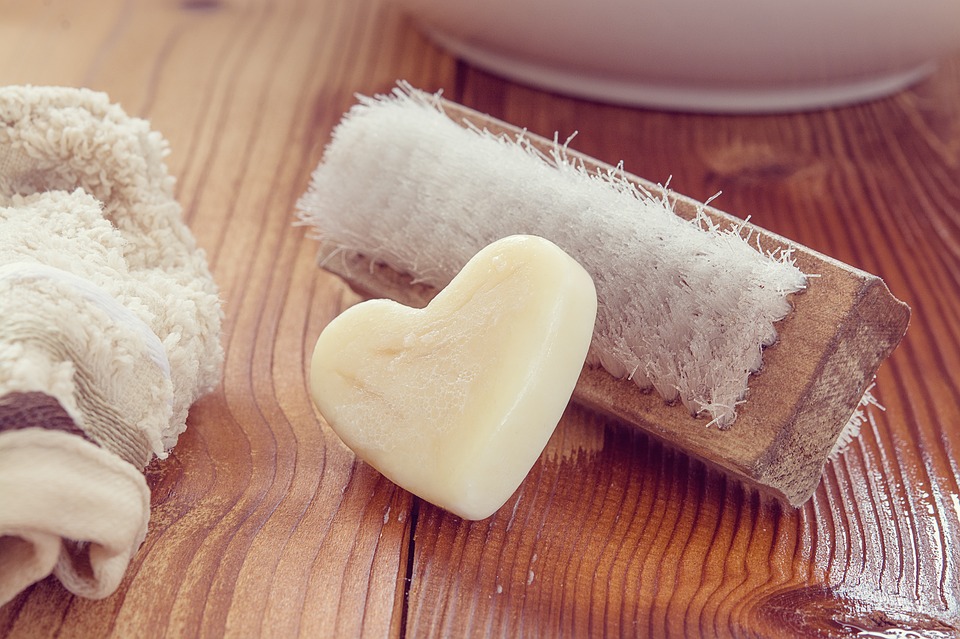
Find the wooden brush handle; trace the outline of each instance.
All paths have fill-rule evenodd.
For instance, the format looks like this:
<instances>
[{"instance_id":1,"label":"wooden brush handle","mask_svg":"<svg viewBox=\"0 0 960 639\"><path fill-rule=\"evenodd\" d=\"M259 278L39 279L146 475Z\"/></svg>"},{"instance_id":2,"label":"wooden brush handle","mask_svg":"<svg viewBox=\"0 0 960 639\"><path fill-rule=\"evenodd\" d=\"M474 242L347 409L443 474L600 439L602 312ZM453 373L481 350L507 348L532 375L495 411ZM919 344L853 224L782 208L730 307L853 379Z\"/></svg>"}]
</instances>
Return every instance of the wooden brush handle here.
<instances>
[{"instance_id":1,"label":"wooden brush handle","mask_svg":"<svg viewBox=\"0 0 960 639\"><path fill-rule=\"evenodd\" d=\"M707 426L708 420L692 416L680 404L669 405L656 393L641 391L632 381L614 378L601 369L584 368L574 394L574 401L617 420L636 427L750 485L796 507L811 496L819 482L822 468L836 441L864 395L882 361L893 351L907 330L910 308L892 295L881 279L849 266L692 199L670 193L677 215L690 219L700 210L721 227L740 227L766 250L791 250L799 268L810 276L807 291L792 297L794 312L777 324L778 342L765 349L762 370L751 378L748 393L733 425L727 431ZM351 254L321 241L319 260L323 267L345 279L354 290L364 297L387 297L412 306L424 306L436 292L433 288L410 284L410 277L358 254ZM555 143L454 103L444 102L445 112L456 121L510 136L523 135L535 146L548 153ZM582 161L588 169L606 171L613 167L568 149L569 158ZM624 177L657 195L665 189L628 173Z\"/></svg>"}]
</instances>

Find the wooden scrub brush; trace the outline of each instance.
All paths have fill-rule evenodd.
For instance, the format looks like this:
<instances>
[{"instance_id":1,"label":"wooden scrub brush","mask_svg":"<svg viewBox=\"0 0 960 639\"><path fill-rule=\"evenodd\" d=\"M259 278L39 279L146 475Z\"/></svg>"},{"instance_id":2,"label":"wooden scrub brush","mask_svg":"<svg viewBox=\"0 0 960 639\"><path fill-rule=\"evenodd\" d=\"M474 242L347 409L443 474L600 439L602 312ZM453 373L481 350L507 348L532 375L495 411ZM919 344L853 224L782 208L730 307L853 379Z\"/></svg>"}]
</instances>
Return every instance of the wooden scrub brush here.
<instances>
[{"instance_id":1,"label":"wooden scrub brush","mask_svg":"<svg viewBox=\"0 0 960 639\"><path fill-rule=\"evenodd\" d=\"M582 405L639 428L762 491L798 507L813 494L826 461L857 435L876 370L905 334L910 308L892 296L883 281L734 217L540 137L441 98L401 84L391 95L361 99L338 126L308 189L298 204L300 220L311 227L320 243L319 263L366 297L388 297L412 306L424 306L479 249L504 236L522 234L545 236L579 261L595 280L600 305L593 344L572 399Z\"/></svg>"}]
</instances>

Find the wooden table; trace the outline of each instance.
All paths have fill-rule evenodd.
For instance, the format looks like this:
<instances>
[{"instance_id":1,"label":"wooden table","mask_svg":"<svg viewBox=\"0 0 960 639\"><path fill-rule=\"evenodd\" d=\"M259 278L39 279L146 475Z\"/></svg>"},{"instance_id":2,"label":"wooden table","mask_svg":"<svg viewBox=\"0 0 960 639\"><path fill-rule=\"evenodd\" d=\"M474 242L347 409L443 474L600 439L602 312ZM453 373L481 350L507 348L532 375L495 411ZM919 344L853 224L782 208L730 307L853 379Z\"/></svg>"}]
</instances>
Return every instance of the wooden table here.
<instances>
[{"instance_id":1,"label":"wooden table","mask_svg":"<svg viewBox=\"0 0 960 639\"><path fill-rule=\"evenodd\" d=\"M218 390L195 405L185 434L170 458L147 469L153 498L150 532L118 593L100 602L74 598L48 578L0 609L0 633L10 636L336 637L370 636L715 636L722 637L899 636L909 628L936 638L960 633L960 56L947 60L935 75L906 92L865 105L800 115L729 117L672 114L607 106L553 95L503 81L464 65L429 44L397 10L381 0L346 2L311 0L48 0L32 3L4 0L0 4L0 83L83 85L106 91L130 113L148 118L172 143L170 164L189 223L208 254L225 300L226 375ZM302 193L332 128L358 93L384 92L400 79L547 136L579 132L574 147L608 162L623 160L628 170L702 200L722 190L719 207L882 277L914 310L908 337L879 373L876 395L884 405L844 457L828 465L814 498L797 511L765 503L732 482L649 439L572 407L520 491L490 520L468 523L415 499L354 458L317 416L307 396L304 371L321 327L354 299L342 283L315 267L315 243L294 223L294 201Z\"/></svg>"}]
</instances>

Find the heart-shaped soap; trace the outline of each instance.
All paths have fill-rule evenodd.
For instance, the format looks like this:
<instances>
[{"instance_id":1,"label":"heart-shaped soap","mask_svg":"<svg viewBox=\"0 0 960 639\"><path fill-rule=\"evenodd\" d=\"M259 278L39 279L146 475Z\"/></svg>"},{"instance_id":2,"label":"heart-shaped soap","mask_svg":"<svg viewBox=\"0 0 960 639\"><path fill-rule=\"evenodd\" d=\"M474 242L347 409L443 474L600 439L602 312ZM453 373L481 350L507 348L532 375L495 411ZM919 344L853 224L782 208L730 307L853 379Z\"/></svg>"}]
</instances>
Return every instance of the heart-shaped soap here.
<instances>
[{"instance_id":1,"label":"heart-shaped soap","mask_svg":"<svg viewBox=\"0 0 960 639\"><path fill-rule=\"evenodd\" d=\"M494 242L475 255L446 287L423 309L410 308L389 300L368 300L345 311L328 325L317 341L311 364L311 394L325 420L356 454L401 487L464 518L481 519L491 515L514 493L544 448L572 395L590 344L597 310L596 292L591 277L574 259L543 237L517 235Z\"/></svg>"}]
</instances>

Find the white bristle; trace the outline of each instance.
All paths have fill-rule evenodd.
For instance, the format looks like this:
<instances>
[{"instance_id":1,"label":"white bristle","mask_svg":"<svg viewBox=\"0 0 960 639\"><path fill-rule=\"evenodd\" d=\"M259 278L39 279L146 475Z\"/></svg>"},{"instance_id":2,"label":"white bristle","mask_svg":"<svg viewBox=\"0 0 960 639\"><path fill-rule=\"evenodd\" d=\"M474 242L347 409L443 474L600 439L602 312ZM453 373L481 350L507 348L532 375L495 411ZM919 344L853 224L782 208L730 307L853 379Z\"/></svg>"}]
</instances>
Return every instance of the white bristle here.
<instances>
[{"instance_id":1,"label":"white bristle","mask_svg":"<svg viewBox=\"0 0 960 639\"><path fill-rule=\"evenodd\" d=\"M361 99L338 126L307 191L298 204L301 220L314 228L317 236L348 251L357 252L435 287L445 286L473 254L493 241L510 234L537 234L554 242L580 262L594 278L600 302L596 330L588 362L601 366L616 377L630 377L640 388L655 388L667 401L679 400L694 414L703 413L722 428L731 424L745 395L750 374L760 367L762 348L776 340L774 324L791 310L787 296L804 288L807 279L786 255L765 254L735 230L721 230L704 215L690 222L675 215L668 197L656 197L623 178L620 171L592 173L568 157L565 145L556 144L552 154L544 155L521 138L498 136L458 124L444 114L439 97L403 86L390 96Z\"/></svg>"},{"instance_id":2,"label":"white bristle","mask_svg":"<svg viewBox=\"0 0 960 639\"><path fill-rule=\"evenodd\" d=\"M840 433L827 459L835 460L841 456L846 449L859 435L863 424L872 419L870 412L871 407L875 407L881 411L885 410L872 393L875 384L871 384L862 396L858 405Z\"/></svg>"}]
</instances>

